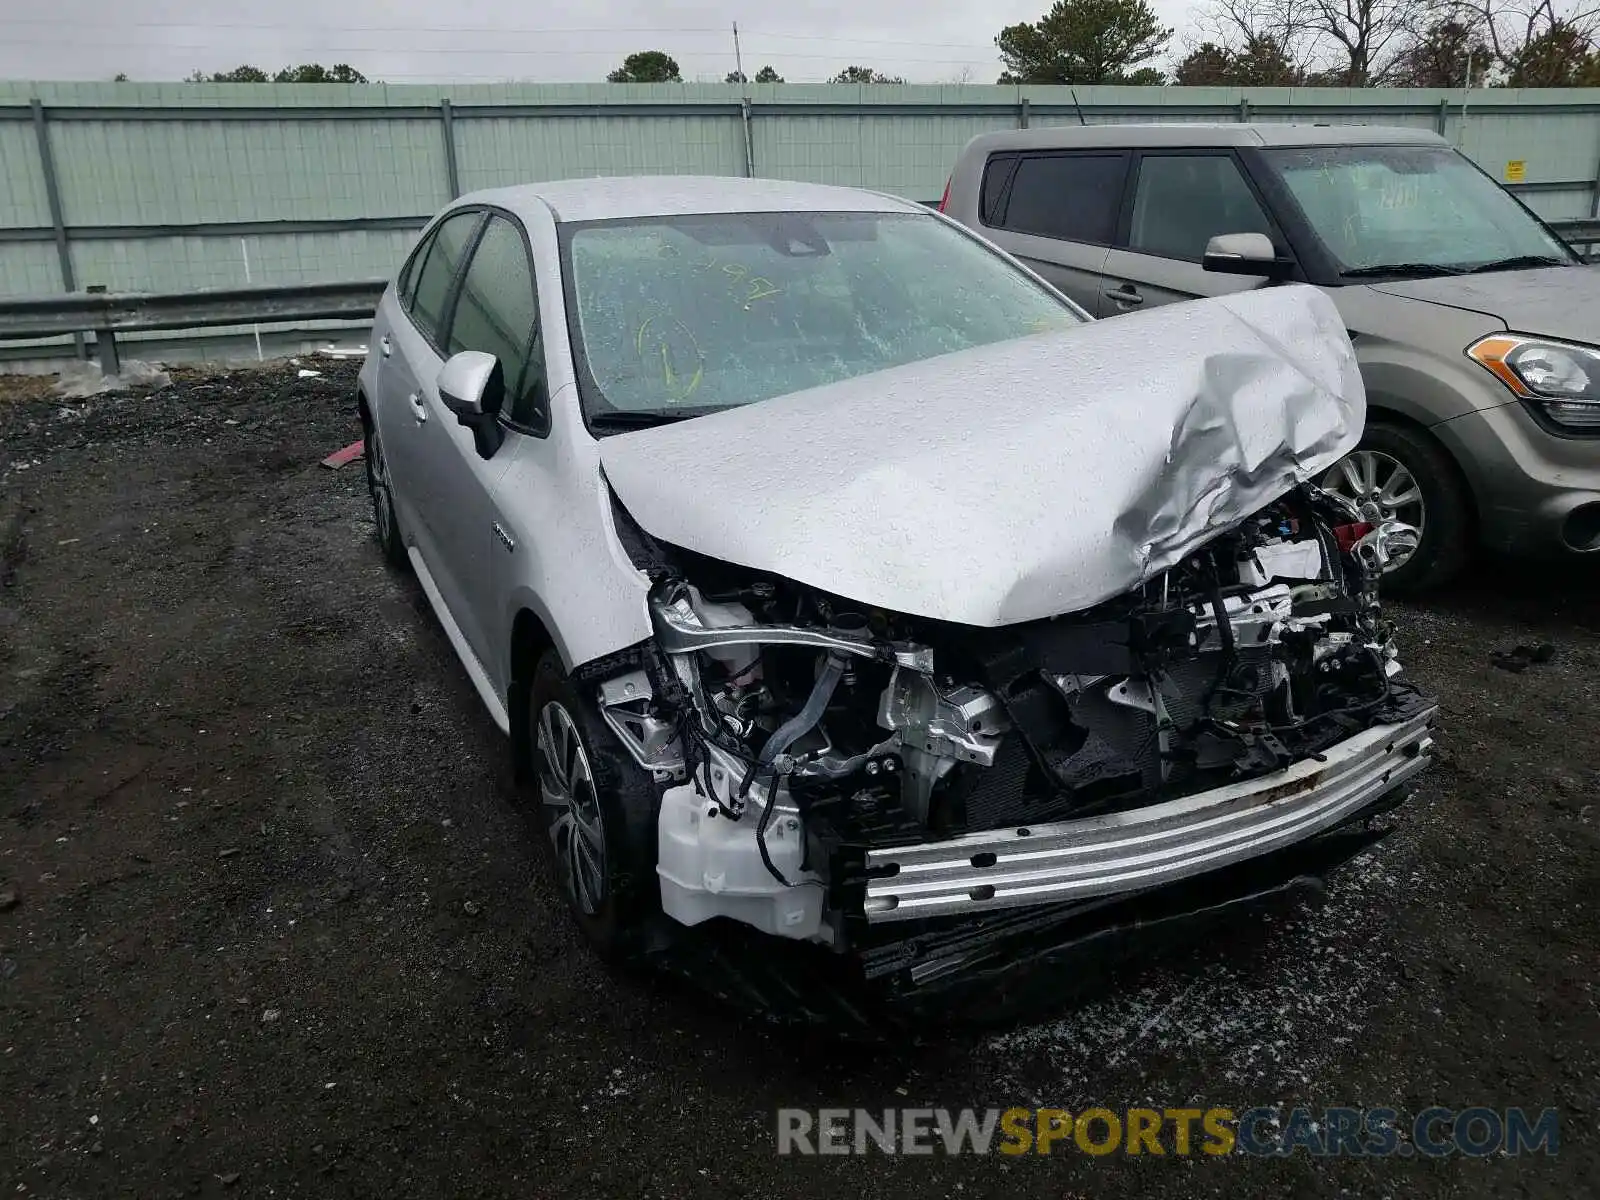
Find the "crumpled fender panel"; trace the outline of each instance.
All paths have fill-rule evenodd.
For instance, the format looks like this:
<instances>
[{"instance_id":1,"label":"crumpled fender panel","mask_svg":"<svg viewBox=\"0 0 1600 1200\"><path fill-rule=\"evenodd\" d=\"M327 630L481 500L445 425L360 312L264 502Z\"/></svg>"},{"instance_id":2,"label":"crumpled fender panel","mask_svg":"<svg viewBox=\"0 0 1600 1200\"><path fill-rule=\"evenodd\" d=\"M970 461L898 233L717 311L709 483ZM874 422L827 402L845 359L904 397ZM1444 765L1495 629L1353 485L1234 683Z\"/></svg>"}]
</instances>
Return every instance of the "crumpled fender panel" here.
<instances>
[{"instance_id":1,"label":"crumpled fender panel","mask_svg":"<svg viewBox=\"0 0 1600 1200\"><path fill-rule=\"evenodd\" d=\"M654 537L716 558L789 578L865 603L921 617L994 627L1079 610L1110 599L1174 564L1219 531L1324 470L1356 445L1363 429L1366 402L1352 347L1331 299L1310 286L1290 285L1197 301L943 356L685 422L602 439L600 454L606 477L633 517Z\"/></svg>"}]
</instances>

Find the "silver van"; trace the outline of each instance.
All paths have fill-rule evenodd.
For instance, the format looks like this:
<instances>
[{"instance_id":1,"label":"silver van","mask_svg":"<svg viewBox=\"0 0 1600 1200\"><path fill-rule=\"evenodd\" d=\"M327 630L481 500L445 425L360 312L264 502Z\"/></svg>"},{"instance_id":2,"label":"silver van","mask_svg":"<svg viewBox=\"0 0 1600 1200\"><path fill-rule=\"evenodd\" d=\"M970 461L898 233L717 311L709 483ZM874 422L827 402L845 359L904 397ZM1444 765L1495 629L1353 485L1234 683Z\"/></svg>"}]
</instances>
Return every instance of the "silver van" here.
<instances>
[{"instance_id":1,"label":"silver van","mask_svg":"<svg viewBox=\"0 0 1600 1200\"><path fill-rule=\"evenodd\" d=\"M1542 221L1442 138L1421 130L1356 126L1123 124L1010 131L978 136L959 155L939 208L1022 260L1099 318L1157 305L1300 280L1327 289L1350 330L1368 391L1368 421L1362 443L1322 481L1363 505L1373 520L1395 517L1422 531L1416 551L1398 556L1385 582L1392 590L1438 585L1458 572L1476 545L1513 553L1600 556L1600 270L1584 265Z\"/></svg>"}]
</instances>

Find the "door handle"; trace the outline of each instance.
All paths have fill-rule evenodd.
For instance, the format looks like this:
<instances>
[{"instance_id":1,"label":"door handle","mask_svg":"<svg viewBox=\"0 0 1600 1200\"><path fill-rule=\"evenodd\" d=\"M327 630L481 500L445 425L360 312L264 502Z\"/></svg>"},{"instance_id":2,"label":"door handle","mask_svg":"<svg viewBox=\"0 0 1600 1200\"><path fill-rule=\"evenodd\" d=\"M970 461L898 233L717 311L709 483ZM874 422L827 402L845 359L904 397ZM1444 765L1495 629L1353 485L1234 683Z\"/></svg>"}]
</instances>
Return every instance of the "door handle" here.
<instances>
[{"instance_id":1,"label":"door handle","mask_svg":"<svg viewBox=\"0 0 1600 1200\"><path fill-rule=\"evenodd\" d=\"M1104 291L1103 296L1119 304L1134 306L1143 304L1143 296L1130 284L1125 284L1118 288Z\"/></svg>"},{"instance_id":2,"label":"door handle","mask_svg":"<svg viewBox=\"0 0 1600 1200\"><path fill-rule=\"evenodd\" d=\"M379 345L380 351L383 357L390 357L393 351L391 339L389 335L384 335L380 341Z\"/></svg>"},{"instance_id":3,"label":"door handle","mask_svg":"<svg viewBox=\"0 0 1600 1200\"><path fill-rule=\"evenodd\" d=\"M414 392L408 398L409 403L416 421L420 423L425 422L428 417L427 407L424 403L420 392Z\"/></svg>"}]
</instances>

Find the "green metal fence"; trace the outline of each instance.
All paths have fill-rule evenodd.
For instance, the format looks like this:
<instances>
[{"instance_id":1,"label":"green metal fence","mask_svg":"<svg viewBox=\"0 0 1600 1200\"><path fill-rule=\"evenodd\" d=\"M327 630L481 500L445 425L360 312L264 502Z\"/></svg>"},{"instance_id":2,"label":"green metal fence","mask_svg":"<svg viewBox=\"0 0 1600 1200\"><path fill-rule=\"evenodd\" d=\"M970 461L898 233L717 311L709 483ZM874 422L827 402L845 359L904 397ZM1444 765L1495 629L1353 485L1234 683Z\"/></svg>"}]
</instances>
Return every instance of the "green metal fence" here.
<instances>
[{"instance_id":1,"label":"green metal fence","mask_svg":"<svg viewBox=\"0 0 1600 1200\"><path fill-rule=\"evenodd\" d=\"M114 291L164 291L377 276L390 273L425 218L454 195L482 187L558 177L661 172L744 174L872 187L921 200L937 199L957 150L975 133L1020 126L1130 121L1283 121L1405 125L1437 129L1551 220L1600 215L1600 90L1409 90L1113 88L1023 88L976 86L757 86L691 85L521 85L407 86L0 83L0 295L48 294L100 284Z\"/></svg>"}]
</instances>

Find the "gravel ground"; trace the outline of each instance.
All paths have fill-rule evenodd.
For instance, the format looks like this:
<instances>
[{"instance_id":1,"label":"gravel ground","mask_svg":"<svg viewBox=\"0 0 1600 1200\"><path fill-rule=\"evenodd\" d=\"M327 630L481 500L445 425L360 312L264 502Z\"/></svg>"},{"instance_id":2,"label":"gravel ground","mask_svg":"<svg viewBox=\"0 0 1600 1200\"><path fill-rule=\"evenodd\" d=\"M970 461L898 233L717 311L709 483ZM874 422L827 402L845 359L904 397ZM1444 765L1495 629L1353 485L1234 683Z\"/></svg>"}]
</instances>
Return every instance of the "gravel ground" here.
<instances>
[{"instance_id":1,"label":"gravel ground","mask_svg":"<svg viewBox=\"0 0 1600 1200\"><path fill-rule=\"evenodd\" d=\"M1578 1195L1590 1191L1600 1160L1594 1128L1600 1063L1597 670L1600 666L1600 576L1493 563L1428 605L1397 606L1411 671L1443 698L1442 756L1391 839L1340 878L1328 905L1127 980L1113 992L1024 1028L929 1033L921 1042L874 1050L767 1028L676 984L607 975L586 953L559 907L506 771L504 747L413 582L385 572L375 549L360 467L328 472L316 460L356 437L350 363L306 381L285 365L207 377L185 373L161 393L62 402L36 382L0 379L0 1191L7 1195L261 1195L976 1196ZM1557 1106L1563 1113L1559 1156L1451 1160L887 1158L778 1159L773 1134L777 1107L1091 1105ZM1490 650L1552 641L1557 659L1516 675L1492 668Z\"/></svg>"}]
</instances>

